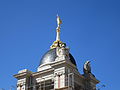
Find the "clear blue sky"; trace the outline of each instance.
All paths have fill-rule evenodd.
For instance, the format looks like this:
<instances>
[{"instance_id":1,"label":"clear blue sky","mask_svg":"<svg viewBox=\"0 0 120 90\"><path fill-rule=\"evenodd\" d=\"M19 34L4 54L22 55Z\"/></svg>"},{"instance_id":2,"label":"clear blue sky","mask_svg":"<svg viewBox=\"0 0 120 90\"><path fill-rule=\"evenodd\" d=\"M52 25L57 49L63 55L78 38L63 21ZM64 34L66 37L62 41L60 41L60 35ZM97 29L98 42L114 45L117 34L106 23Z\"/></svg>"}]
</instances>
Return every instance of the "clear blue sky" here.
<instances>
[{"instance_id":1,"label":"clear blue sky","mask_svg":"<svg viewBox=\"0 0 120 90\"><path fill-rule=\"evenodd\" d=\"M4 88L7 90L9 90L10 86L13 85L15 86L17 80L12 76L18 73L19 70L26 68L34 72L36 72L38 66L41 58L43 54L47 51L55 39L56 30L56 15L58 12L63 22L61 30L61 35L62 41L66 42L69 47L72 54L76 60L79 71L82 72L83 63L87 60L92 60L92 71L95 75L101 82L101 84L105 84L107 86L100 90L118 90L120 89L119 85L120 77L120 24L120 1L114 0L0 0L0 88Z\"/></svg>"}]
</instances>

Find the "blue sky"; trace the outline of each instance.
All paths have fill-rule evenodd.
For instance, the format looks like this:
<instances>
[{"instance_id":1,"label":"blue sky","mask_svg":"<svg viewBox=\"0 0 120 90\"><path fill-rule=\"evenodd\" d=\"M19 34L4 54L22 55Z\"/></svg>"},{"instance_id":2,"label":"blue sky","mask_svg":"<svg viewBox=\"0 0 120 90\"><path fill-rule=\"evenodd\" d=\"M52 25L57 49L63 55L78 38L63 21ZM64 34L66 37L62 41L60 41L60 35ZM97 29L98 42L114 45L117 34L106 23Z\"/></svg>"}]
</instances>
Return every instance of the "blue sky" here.
<instances>
[{"instance_id":1,"label":"blue sky","mask_svg":"<svg viewBox=\"0 0 120 90\"><path fill-rule=\"evenodd\" d=\"M92 71L95 75L101 82L99 85L105 84L107 86L100 90L119 90L120 73L120 69L119 71L120 65L120 1L114 0L0 0L0 88L5 88L3 89L9 90L11 85L16 85L17 80L12 76L18 73L19 70L26 68L34 72L36 72L41 58L43 54L47 51L55 39L56 33L56 16L58 12L63 22L61 29L61 37L62 41L67 43L66 44L70 47L70 51L76 60L78 69L82 75L82 69L83 65L86 60L91 60Z\"/></svg>"}]
</instances>

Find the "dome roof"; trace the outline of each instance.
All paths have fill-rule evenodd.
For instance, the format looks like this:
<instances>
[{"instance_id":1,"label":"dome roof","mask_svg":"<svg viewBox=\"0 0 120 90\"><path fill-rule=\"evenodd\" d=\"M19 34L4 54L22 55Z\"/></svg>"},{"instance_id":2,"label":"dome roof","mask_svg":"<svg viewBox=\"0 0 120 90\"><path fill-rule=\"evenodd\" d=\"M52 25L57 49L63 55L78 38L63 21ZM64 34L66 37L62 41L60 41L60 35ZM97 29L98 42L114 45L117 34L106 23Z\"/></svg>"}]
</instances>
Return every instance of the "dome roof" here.
<instances>
[{"instance_id":1,"label":"dome roof","mask_svg":"<svg viewBox=\"0 0 120 90\"><path fill-rule=\"evenodd\" d=\"M56 52L56 48L52 49L51 49L44 54L40 61L40 64L38 65L46 64L44 63L54 62L57 56ZM76 67L76 63L74 58L70 53L69 55L71 63L75 65Z\"/></svg>"}]
</instances>

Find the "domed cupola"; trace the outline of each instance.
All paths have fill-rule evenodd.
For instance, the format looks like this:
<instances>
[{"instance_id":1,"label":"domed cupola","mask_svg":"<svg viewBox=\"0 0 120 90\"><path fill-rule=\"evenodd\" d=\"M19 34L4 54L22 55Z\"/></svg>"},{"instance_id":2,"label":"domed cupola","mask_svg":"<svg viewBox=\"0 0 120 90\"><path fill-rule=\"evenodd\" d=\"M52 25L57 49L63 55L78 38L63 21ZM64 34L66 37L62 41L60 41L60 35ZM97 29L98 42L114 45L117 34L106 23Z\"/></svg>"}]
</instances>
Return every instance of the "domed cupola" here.
<instances>
[{"instance_id":1,"label":"domed cupola","mask_svg":"<svg viewBox=\"0 0 120 90\"><path fill-rule=\"evenodd\" d=\"M70 62L71 63L76 66L76 63L74 58L69 52L69 48L67 48L65 43L63 43L60 39L60 26L62 23L62 21L61 21L59 16L57 16L57 25L58 25L56 29L56 33L57 33L56 37L56 41L54 41L50 48L51 49L47 51L42 57L40 61L39 67L41 67L47 65L48 65L55 62L55 61L66 60Z\"/></svg>"},{"instance_id":2,"label":"domed cupola","mask_svg":"<svg viewBox=\"0 0 120 90\"><path fill-rule=\"evenodd\" d=\"M45 53L40 61L40 64L39 65L50 63L54 62L57 57L56 48L52 49L49 50ZM76 63L74 58L69 52L69 58L71 59L69 59L71 63L75 65L76 67Z\"/></svg>"}]
</instances>

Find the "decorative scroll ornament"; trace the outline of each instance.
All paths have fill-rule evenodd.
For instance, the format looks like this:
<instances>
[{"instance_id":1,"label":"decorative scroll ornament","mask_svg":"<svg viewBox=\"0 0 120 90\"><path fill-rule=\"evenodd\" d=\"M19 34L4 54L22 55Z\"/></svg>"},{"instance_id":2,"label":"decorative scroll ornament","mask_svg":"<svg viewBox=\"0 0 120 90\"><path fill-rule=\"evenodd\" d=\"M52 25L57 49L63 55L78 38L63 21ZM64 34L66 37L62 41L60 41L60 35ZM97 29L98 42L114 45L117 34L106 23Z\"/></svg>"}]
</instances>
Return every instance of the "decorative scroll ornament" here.
<instances>
[{"instance_id":1,"label":"decorative scroll ornament","mask_svg":"<svg viewBox=\"0 0 120 90\"><path fill-rule=\"evenodd\" d=\"M69 48L66 48L66 44L64 42L61 47L57 47L56 50L56 52L57 56L56 61L63 60L69 60L70 59L69 54Z\"/></svg>"},{"instance_id":2,"label":"decorative scroll ornament","mask_svg":"<svg viewBox=\"0 0 120 90\"><path fill-rule=\"evenodd\" d=\"M84 65L83 70L85 74L90 73L91 73L91 70L90 61L86 61Z\"/></svg>"}]
</instances>

